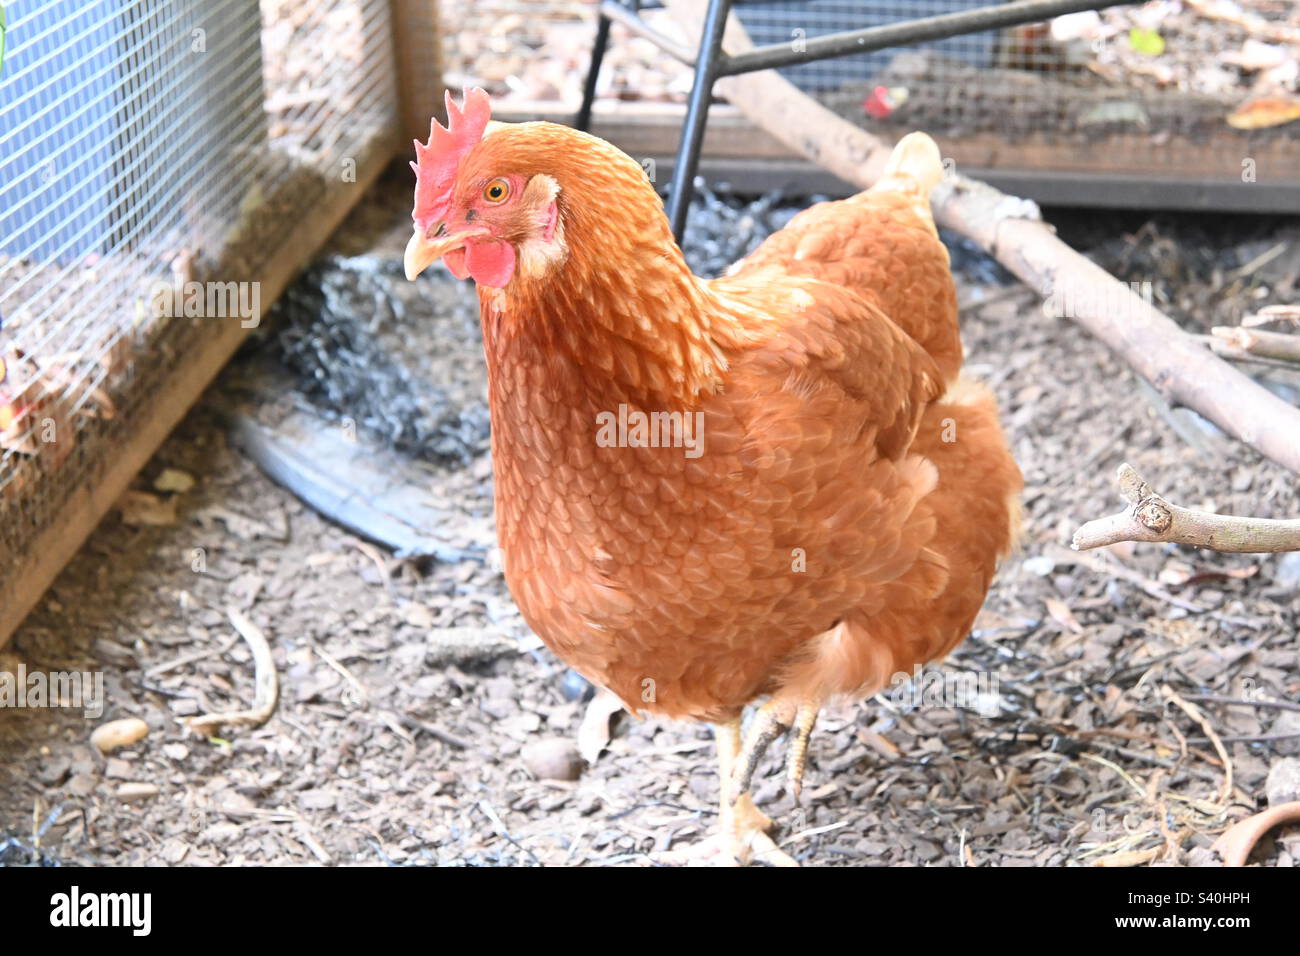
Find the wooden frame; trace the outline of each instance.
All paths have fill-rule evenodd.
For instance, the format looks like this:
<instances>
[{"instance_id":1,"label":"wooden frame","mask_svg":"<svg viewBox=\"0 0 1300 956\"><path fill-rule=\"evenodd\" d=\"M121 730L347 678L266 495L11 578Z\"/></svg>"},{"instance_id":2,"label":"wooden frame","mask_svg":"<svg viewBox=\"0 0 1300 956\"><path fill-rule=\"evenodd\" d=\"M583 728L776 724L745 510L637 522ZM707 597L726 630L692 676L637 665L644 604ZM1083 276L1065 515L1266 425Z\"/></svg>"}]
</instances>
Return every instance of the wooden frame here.
<instances>
[{"instance_id":1,"label":"wooden frame","mask_svg":"<svg viewBox=\"0 0 1300 956\"><path fill-rule=\"evenodd\" d=\"M442 37L437 0L390 0L400 102L398 152L408 150L412 139L424 141L428 138L431 117L436 115L445 120L443 105L444 81Z\"/></svg>"},{"instance_id":2,"label":"wooden frame","mask_svg":"<svg viewBox=\"0 0 1300 956\"><path fill-rule=\"evenodd\" d=\"M128 486L249 334L239 321L226 321L218 335L208 341L204 348L183 352L162 389L149 400L128 441L118 447L93 485L78 489L58 513L56 519L37 533L26 553L32 557L0 583L0 648L5 644ZM260 278L262 302L267 305L280 295L299 271L322 246L393 158L387 142L378 142L358 163L355 183L350 183L346 192L335 190L331 200L310 208L294 232L303 240L281 246L266 262Z\"/></svg>"},{"instance_id":3,"label":"wooden frame","mask_svg":"<svg viewBox=\"0 0 1300 956\"><path fill-rule=\"evenodd\" d=\"M1202 210L1207 209L1274 213L1300 210L1300 174L1289 168L1293 157L1264 142L1250 149L1257 180L1242 179L1243 136L1227 128L1216 139L1194 142L1174 139L1154 149L1144 135L1117 136L1091 143L1030 137L1013 144L991 133L940 140L940 146L957 171L1048 204ZM711 178L728 179L761 191L780 188L845 197L858 189L797 154L748 119L732 105L714 105L704 137L702 171ZM669 184L685 109L681 104L627 101L612 110L598 101L591 120L591 131L639 160L654 159L657 183ZM543 120L572 123L572 111L560 102L538 101L512 104L495 112L493 118L508 122Z\"/></svg>"},{"instance_id":4,"label":"wooden frame","mask_svg":"<svg viewBox=\"0 0 1300 956\"><path fill-rule=\"evenodd\" d=\"M0 579L0 647L4 646L98 524L248 335L239 322L231 321L199 347L182 352L163 385L133 422L130 437L118 446L89 484L75 491L50 524L36 532L24 552L25 560ZM364 155L357 157L356 175L345 190L334 187L324 201L305 210L293 233L302 240L280 246L265 263L258 278L264 310L278 297L327 240L395 156L408 154L411 138L427 136L430 116L441 113L443 92L441 35L437 0L390 0L392 45L400 102L395 134L371 142Z\"/></svg>"}]
</instances>

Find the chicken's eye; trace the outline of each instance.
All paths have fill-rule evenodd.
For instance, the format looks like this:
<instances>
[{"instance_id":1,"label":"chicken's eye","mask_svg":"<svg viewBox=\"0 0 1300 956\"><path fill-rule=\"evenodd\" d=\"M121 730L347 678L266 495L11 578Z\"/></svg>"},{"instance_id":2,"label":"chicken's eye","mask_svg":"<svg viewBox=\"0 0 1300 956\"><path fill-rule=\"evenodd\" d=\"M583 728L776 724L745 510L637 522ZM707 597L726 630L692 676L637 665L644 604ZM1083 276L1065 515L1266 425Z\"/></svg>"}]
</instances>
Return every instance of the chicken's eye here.
<instances>
[{"instance_id":1,"label":"chicken's eye","mask_svg":"<svg viewBox=\"0 0 1300 956\"><path fill-rule=\"evenodd\" d=\"M483 195L484 199L491 203L498 204L502 202L508 197L510 190L509 183L504 179L499 178L493 180L487 184L483 191Z\"/></svg>"}]
</instances>

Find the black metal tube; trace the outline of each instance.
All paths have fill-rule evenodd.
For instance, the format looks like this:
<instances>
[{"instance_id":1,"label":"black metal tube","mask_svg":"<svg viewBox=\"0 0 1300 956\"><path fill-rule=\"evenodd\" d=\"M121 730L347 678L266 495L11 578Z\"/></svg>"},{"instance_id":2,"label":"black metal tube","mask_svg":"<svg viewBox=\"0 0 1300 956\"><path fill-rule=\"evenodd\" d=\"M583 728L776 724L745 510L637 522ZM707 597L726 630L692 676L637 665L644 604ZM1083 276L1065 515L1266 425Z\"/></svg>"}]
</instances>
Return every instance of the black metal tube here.
<instances>
[{"instance_id":1,"label":"black metal tube","mask_svg":"<svg viewBox=\"0 0 1300 956\"><path fill-rule=\"evenodd\" d=\"M582 102L574 124L575 128L584 131L589 131L592 109L600 70L610 37L610 19L603 14L598 17L597 31L585 84Z\"/></svg>"},{"instance_id":2,"label":"black metal tube","mask_svg":"<svg viewBox=\"0 0 1300 956\"><path fill-rule=\"evenodd\" d=\"M669 218L674 237L680 243L683 236L689 204L693 193L693 179L697 169L712 92L722 57L721 44L732 0L710 0L702 32L693 85L688 102L686 120L677 156L674 178L669 199Z\"/></svg>"},{"instance_id":3,"label":"black metal tube","mask_svg":"<svg viewBox=\"0 0 1300 956\"><path fill-rule=\"evenodd\" d=\"M1010 3L854 31L840 32L806 40L797 52L787 43L767 45L738 55L726 57L718 66L717 76L727 76L799 64L982 31L988 29L1038 21L1069 13L1126 5L1120 0L1019 0Z\"/></svg>"}]
</instances>

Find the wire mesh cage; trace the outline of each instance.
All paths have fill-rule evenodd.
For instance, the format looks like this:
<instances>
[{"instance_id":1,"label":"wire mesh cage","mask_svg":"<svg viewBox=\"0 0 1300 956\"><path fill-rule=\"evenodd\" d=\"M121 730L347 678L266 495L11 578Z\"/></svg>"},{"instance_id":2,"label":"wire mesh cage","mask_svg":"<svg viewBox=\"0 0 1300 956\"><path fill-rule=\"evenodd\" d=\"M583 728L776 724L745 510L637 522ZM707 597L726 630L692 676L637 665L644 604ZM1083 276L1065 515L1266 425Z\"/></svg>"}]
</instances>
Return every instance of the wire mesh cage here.
<instances>
[{"instance_id":1,"label":"wire mesh cage","mask_svg":"<svg viewBox=\"0 0 1300 956\"><path fill-rule=\"evenodd\" d=\"M1034 162L1037 148L1043 163L1241 178L1244 158L1262 159L1274 177L1300 177L1300 131L1295 124L1270 122L1254 105L1274 95L1289 96L1300 86L1295 67L1300 48L1300 18L1293 4L1269 0L1245 0L1226 18L1221 5L1145 3L1065 15L1052 20L792 67L784 74L850 120L900 134L916 127L996 154L1014 150L1021 162ZM737 11L756 43L777 43L988 6L986 0L811 0L807 2L743 2Z\"/></svg>"},{"instance_id":2,"label":"wire mesh cage","mask_svg":"<svg viewBox=\"0 0 1300 956\"><path fill-rule=\"evenodd\" d=\"M346 208L360 196L365 174L391 157L399 111L392 14L386 0L21 0L7 5L6 51L0 76L0 612L34 596L14 593L16 568L42 562L49 529L98 490L103 476L141 432L175 421L184 408L165 408L187 376L210 375L260 317L261 309L314 244L296 232L321 209ZM83 510L97 518L104 503Z\"/></svg>"},{"instance_id":3,"label":"wire mesh cage","mask_svg":"<svg viewBox=\"0 0 1300 956\"><path fill-rule=\"evenodd\" d=\"M1221 184L1214 195L1235 208L1277 209L1300 201L1300 122L1293 122L1300 98L1300 9L1290 0L1243 0L1229 4L1157 0L1061 16L1048 21L1003 28L783 68L783 75L848 120L890 139L916 128L930 131L959 166L968 171L1020 170L1056 176L1077 186L1093 175L1120 182L1129 201L1141 204L1144 182L1161 203L1209 195L1185 189L1190 182ZM465 81L482 83L493 93L526 101L557 99L571 105L578 99L597 8L577 0L487 0L458 15L491 39L467 44L448 34L448 63ZM996 5L989 0L735 0L732 9L756 45L793 45L832 33L893 24ZM682 102L690 88L691 72L615 24L612 44L597 89L603 99ZM651 27L694 50L699 38L684 35L668 13L647 1L641 15ZM508 23L512 12L526 22L527 43L511 45L509 32L493 35L493 24ZM1180 181L1184 196L1154 186ZM1010 189L1039 180L1005 181Z\"/></svg>"}]
</instances>

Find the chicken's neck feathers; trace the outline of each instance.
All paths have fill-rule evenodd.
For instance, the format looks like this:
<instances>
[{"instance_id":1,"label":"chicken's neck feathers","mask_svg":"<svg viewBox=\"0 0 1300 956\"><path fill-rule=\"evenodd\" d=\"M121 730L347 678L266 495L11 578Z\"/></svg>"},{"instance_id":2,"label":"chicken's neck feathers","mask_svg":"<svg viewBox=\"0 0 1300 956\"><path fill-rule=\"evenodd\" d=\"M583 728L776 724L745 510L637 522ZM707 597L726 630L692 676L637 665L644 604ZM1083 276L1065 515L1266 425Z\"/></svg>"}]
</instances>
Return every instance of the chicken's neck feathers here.
<instances>
[{"instance_id":1,"label":"chicken's neck feathers","mask_svg":"<svg viewBox=\"0 0 1300 956\"><path fill-rule=\"evenodd\" d=\"M515 387L510 371L525 365L548 370L557 379L576 379L597 403L632 399L661 407L691 407L720 386L728 363L718 339L727 337L721 326L730 320L703 283L691 273L668 234L650 227L640 233L597 236L595 242L570 225L570 253L561 271L537 280L521 277L502 290L480 290L485 350L494 387ZM545 362L528 362L529 357L546 356Z\"/></svg>"}]
</instances>

